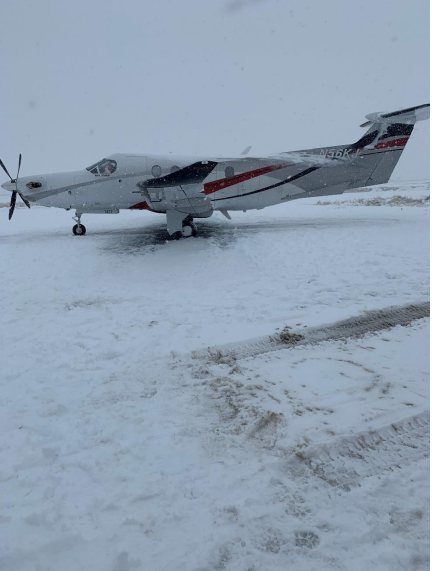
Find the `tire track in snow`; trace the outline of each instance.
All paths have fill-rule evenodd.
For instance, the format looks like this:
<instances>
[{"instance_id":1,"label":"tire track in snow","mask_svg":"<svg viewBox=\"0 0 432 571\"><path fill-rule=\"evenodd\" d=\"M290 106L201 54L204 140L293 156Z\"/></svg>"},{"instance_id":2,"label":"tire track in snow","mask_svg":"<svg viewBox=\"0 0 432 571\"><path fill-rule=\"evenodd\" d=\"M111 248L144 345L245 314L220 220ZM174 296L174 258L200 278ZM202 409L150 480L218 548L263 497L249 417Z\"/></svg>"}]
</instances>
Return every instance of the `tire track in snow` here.
<instances>
[{"instance_id":1,"label":"tire track in snow","mask_svg":"<svg viewBox=\"0 0 432 571\"><path fill-rule=\"evenodd\" d=\"M312 345L326 341L341 340L361 337L367 334L376 333L383 330L390 329L398 325L407 326L413 321L430 316L430 302L421 302L402 306L392 306L385 309L371 311L328 325L312 328L306 331L286 330L282 331L283 341L280 334L252 339L239 342L210 347L206 350L199 350L192 353L193 358L209 360L218 363L226 363L233 359L245 358L300 345Z\"/></svg>"},{"instance_id":2,"label":"tire track in snow","mask_svg":"<svg viewBox=\"0 0 432 571\"><path fill-rule=\"evenodd\" d=\"M407 465L429 457L429 433L430 421L429 412L425 412L373 431L361 432L351 436L344 437L334 444L327 444L297 449L288 462L288 469L294 475L301 476L312 473L319 478L332 486L348 491L355 487L359 487L363 479L371 476L393 471Z\"/></svg>"}]
</instances>

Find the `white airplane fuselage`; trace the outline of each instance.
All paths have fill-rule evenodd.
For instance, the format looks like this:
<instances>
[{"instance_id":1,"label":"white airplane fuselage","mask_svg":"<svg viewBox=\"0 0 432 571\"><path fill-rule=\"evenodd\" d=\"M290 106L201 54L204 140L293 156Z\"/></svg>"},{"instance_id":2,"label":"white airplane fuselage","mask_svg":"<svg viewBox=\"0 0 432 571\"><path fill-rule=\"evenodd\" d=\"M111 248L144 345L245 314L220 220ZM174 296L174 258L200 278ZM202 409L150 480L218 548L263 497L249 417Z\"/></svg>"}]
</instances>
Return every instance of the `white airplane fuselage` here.
<instances>
[{"instance_id":1,"label":"white airplane fuselage","mask_svg":"<svg viewBox=\"0 0 432 571\"><path fill-rule=\"evenodd\" d=\"M18 190L30 201L44 206L78 210L83 213L127 209L146 209L157 212L165 212L171 202L187 201L192 197L206 201L209 210L229 211L263 208L294 197L299 194L306 194L297 187L288 183L260 193L264 187L272 186L275 182L274 173L278 171L277 183L288 171L294 165L294 161L284 157L217 159L217 164L201 184L182 184L169 190L159 189L149 190L150 200L145 200L145 195L137 188L138 183L155 178L151 171L156 166L160 167L161 177L169 174L174 167L181 169L199 161L205 163L211 160L199 157L116 154L106 157L117 162L116 172L105 175L95 175L85 169L76 171L19 177ZM227 167L231 167L235 173L232 179L227 179L225 172ZM10 191L14 188L14 183L6 183L2 186ZM40 183L42 187L28 188L28 183ZM218 190L210 184L220 182ZM245 172L249 174L239 178Z\"/></svg>"},{"instance_id":2,"label":"white airplane fuselage","mask_svg":"<svg viewBox=\"0 0 432 571\"><path fill-rule=\"evenodd\" d=\"M429 118L429 104L385 114L375 113L367 116L368 132L355 143L280 154L266 157L205 158L200 157L165 155L114 154L85 169L69 172L19 177L1 186L12 192L10 216L12 216L17 195L30 203L76 211L77 223L73 233L85 234L85 227L79 222L83 213L118 213L121 209L144 210L166 214L168 235L177 237L195 235L197 231L192 219L210 217L214 211L220 211L229 218L229 211L259 209L304 197L340 194L349 189L383 183L388 181L407 143L416 122ZM1 167L10 176L2 162Z\"/></svg>"}]
</instances>

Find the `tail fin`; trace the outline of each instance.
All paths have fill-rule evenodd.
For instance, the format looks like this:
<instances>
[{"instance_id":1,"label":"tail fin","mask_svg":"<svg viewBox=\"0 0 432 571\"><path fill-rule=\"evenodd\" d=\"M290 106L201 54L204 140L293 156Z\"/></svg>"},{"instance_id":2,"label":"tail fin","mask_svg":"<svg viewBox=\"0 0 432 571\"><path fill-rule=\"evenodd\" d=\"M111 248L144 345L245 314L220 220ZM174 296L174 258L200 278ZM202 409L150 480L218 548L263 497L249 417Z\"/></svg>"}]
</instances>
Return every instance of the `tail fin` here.
<instances>
[{"instance_id":1,"label":"tail fin","mask_svg":"<svg viewBox=\"0 0 432 571\"><path fill-rule=\"evenodd\" d=\"M371 126L364 136L356 143L352 147L356 149L372 148L376 149L393 148L397 147L401 148L405 146L413 130L414 126L417 121L429 119L430 113L430 104L423 105L389 113L373 113L366 115L368 121L359 126L364 127Z\"/></svg>"},{"instance_id":2,"label":"tail fin","mask_svg":"<svg viewBox=\"0 0 432 571\"><path fill-rule=\"evenodd\" d=\"M358 156L362 158L365 168L368 163L372 169L366 180L362 181L360 186L365 186L384 183L388 181L411 135L417 121L429 119L430 113L430 104L422 105L388 113L374 113L366 115L368 121L362 124L361 127L370 127L364 136L351 146L349 155L353 158Z\"/></svg>"}]
</instances>

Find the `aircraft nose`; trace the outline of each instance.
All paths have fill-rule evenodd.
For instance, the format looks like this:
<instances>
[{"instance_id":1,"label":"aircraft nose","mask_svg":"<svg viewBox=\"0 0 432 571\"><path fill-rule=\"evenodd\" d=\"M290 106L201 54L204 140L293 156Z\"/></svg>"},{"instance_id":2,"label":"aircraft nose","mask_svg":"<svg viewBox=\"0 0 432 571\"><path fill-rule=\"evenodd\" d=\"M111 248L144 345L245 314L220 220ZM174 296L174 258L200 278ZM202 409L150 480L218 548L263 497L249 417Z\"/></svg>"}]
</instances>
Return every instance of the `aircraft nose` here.
<instances>
[{"instance_id":1,"label":"aircraft nose","mask_svg":"<svg viewBox=\"0 0 432 571\"><path fill-rule=\"evenodd\" d=\"M15 185L9 181L1 185L2 188L8 191L11 191L15 189Z\"/></svg>"}]
</instances>

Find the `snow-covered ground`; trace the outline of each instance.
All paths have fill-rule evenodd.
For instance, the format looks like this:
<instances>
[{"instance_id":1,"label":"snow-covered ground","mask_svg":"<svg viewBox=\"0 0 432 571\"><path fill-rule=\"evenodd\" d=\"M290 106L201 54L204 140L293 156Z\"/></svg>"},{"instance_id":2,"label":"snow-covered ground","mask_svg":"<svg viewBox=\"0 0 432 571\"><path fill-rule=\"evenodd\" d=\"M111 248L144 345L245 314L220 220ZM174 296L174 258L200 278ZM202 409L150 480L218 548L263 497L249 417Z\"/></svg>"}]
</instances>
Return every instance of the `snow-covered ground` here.
<instances>
[{"instance_id":1,"label":"snow-covered ground","mask_svg":"<svg viewBox=\"0 0 432 571\"><path fill-rule=\"evenodd\" d=\"M297 201L261 211L234 214L231 222L219 215L199 223L199 238L166 243L163 216L145 212L125 212L115 216L85 215L86 237L73 237L71 213L46 208L17 209L11 223L7 222L7 208L0 208L2 312L0 400L0 568L5 571L133 571L205 571L359 570L370 569L389 570L428 569L429 319L424 319L359 338L295 346L240 358L219 358L205 348L279 333L286 325L298 333L372 310L429 301L429 183L392 184L335 197Z\"/></svg>"}]
</instances>

